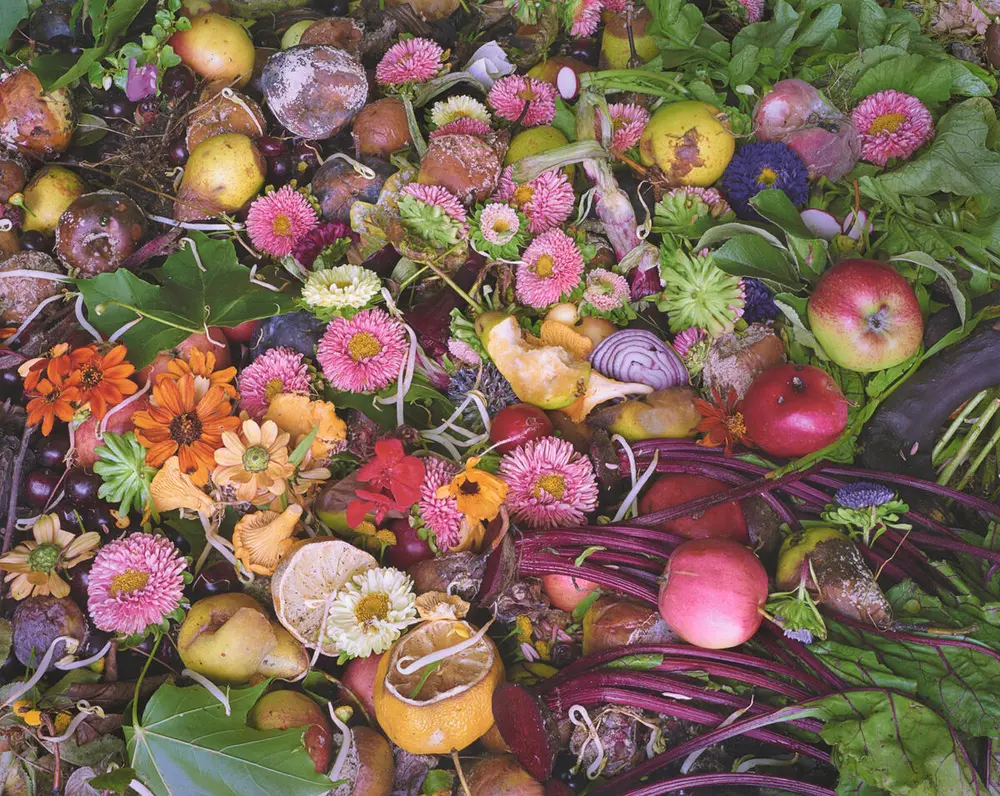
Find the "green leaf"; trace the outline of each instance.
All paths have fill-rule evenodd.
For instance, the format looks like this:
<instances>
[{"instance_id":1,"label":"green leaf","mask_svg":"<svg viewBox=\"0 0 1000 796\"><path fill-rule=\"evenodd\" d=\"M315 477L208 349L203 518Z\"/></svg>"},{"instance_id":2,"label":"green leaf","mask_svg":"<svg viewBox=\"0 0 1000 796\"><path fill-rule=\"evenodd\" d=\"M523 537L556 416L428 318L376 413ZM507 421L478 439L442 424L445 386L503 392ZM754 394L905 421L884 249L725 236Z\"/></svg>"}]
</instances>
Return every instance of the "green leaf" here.
<instances>
[{"instance_id":1,"label":"green leaf","mask_svg":"<svg viewBox=\"0 0 1000 796\"><path fill-rule=\"evenodd\" d=\"M168 683L157 689L146 706L140 724L124 727L131 764L142 781L157 794L213 793L217 796L239 796L252 793L294 794L304 796L325 794L333 787L329 778L317 771L303 744L303 729L259 731L246 726L247 714L270 683L265 681L256 686L229 691L231 715L226 716L224 707L202 686L180 688Z\"/></svg>"},{"instance_id":2,"label":"green leaf","mask_svg":"<svg viewBox=\"0 0 1000 796\"><path fill-rule=\"evenodd\" d=\"M87 113L82 113L79 118L73 137L73 144L80 146L87 146L101 140L107 133L108 129L108 125L106 121L100 117Z\"/></svg>"},{"instance_id":3,"label":"green leaf","mask_svg":"<svg viewBox=\"0 0 1000 796\"><path fill-rule=\"evenodd\" d=\"M859 18L857 28L859 44L863 50L880 45L886 32L887 22L885 11L873 0L861 0Z\"/></svg>"},{"instance_id":4,"label":"green leaf","mask_svg":"<svg viewBox=\"0 0 1000 796\"><path fill-rule=\"evenodd\" d=\"M436 793L442 790L451 791L455 777L455 773L439 769L434 769L428 773L421 786L421 794L427 795Z\"/></svg>"},{"instance_id":5,"label":"green leaf","mask_svg":"<svg viewBox=\"0 0 1000 796\"><path fill-rule=\"evenodd\" d=\"M799 48L805 48L816 47L823 44L831 34L837 30L842 17L842 10L839 4L829 4L824 6L817 16L804 27L802 31L794 40L794 47Z\"/></svg>"},{"instance_id":6,"label":"green leaf","mask_svg":"<svg viewBox=\"0 0 1000 796\"><path fill-rule=\"evenodd\" d=\"M814 713L824 720L824 727L820 734L823 740L835 747L833 758L835 765L871 785L893 793L928 796L983 793L984 787L969 762L968 756L950 727L933 710L908 697L882 690L851 690L811 702L819 709Z\"/></svg>"},{"instance_id":7,"label":"green leaf","mask_svg":"<svg viewBox=\"0 0 1000 796\"><path fill-rule=\"evenodd\" d=\"M971 305L969 299L961 289L952 269L940 263L923 252L912 251L891 258L891 261L903 261L913 263L932 271L944 280L954 300L959 317L960 322L964 327Z\"/></svg>"},{"instance_id":8,"label":"green leaf","mask_svg":"<svg viewBox=\"0 0 1000 796\"><path fill-rule=\"evenodd\" d=\"M715 264L722 270L735 276L759 278L772 284L777 284L787 287L797 287L799 280L793 265L782 251L758 235L740 234L731 238L713 253Z\"/></svg>"},{"instance_id":9,"label":"green leaf","mask_svg":"<svg viewBox=\"0 0 1000 796\"><path fill-rule=\"evenodd\" d=\"M664 655L656 653L644 653L640 654L629 655L613 660L607 664L607 668L620 669L624 669L636 671L642 671L654 669L663 663Z\"/></svg>"},{"instance_id":10,"label":"green leaf","mask_svg":"<svg viewBox=\"0 0 1000 796\"><path fill-rule=\"evenodd\" d=\"M825 641L815 641L810 647L824 665L848 683L853 685L885 688L910 694L916 694L916 681L898 675L881 662L874 651L861 649L829 639Z\"/></svg>"},{"instance_id":11,"label":"green leaf","mask_svg":"<svg viewBox=\"0 0 1000 796\"><path fill-rule=\"evenodd\" d=\"M884 61L866 71L853 87L851 95L856 101L882 90L892 89L913 95L926 105L933 108L950 99L953 81L951 66L945 61L939 61L917 54L909 54Z\"/></svg>"},{"instance_id":12,"label":"green leaf","mask_svg":"<svg viewBox=\"0 0 1000 796\"><path fill-rule=\"evenodd\" d=\"M0 660L6 661L10 653L12 645L12 627L10 621L6 619L0 619Z\"/></svg>"},{"instance_id":13,"label":"green leaf","mask_svg":"<svg viewBox=\"0 0 1000 796\"><path fill-rule=\"evenodd\" d=\"M891 193L915 196L928 196L940 192L969 196L987 194L996 201L1000 201L1000 154L987 149L986 142L992 127L998 122L989 100L982 98L971 98L952 107L937 124L935 140L924 154L895 170L872 179L880 188Z\"/></svg>"},{"instance_id":14,"label":"green leaf","mask_svg":"<svg viewBox=\"0 0 1000 796\"><path fill-rule=\"evenodd\" d=\"M250 282L250 270L238 262L234 245L229 240L214 240L199 232L190 232L198 251L197 260L191 245L167 258L165 266L153 272L162 285L151 285L126 269L74 281L85 299L89 319L99 331L108 335L141 317L120 339L128 348L130 361L139 369L152 362L160 351L171 349L193 333L204 333L207 326L235 326L246 321L262 319L290 312L295 308L294 298L288 294L275 292Z\"/></svg>"},{"instance_id":15,"label":"green leaf","mask_svg":"<svg viewBox=\"0 0 1000 796\"><path fill-rule=\"evenodd\" d=\"M27 0L4 0L0 5L0 52L7 52L7 44L20 22L27 18L29 13Z\"/></svg>"},{"instance_id":16,"label":"green leaf","mask_svg":"<svg viewBox=\"0 0 1000 796\"><path fill-rule=\"evenodd\" d=\"M313 442L319 431L319 427L315 426L312 430L296 447L289 457L289 461L296 466L300 464L311 447Z\"/></svg>"},{"instance_id":17,"label":"green leaf","mask_svg":"<svg viewBox=\"0 0 1000 796\"><path fill-rule=\"evenodd\" d=\"M803 222L799 211L794 205L783 190L777 189L768 189L760 192L750 199L751 205L766 219L780 228L786 233L801 238L813 239L814 235Z\"/></svg>"},{"instance_id":18,"label":"green leaf","mask_svg":"<svg viewBox=\"0 0 1000 796\"><path fill-rule=\"evenodd\" d=\"M135 770L130 767L123 767L93 778L88 783L92 788L99 791L110 790L119 793L125 793L130 784L137 776Z\"/></svg>"},{"instance_id":19,"label":"green leaf","mask_svg":"<svg viewBox=\"0 0 1000 796\"><path fill-rule=\"evenodd\" d=\"M731 59L728 68L730 85L735 86L745 83L750 80L759 68L759 48L753 44L749 44Z\"/></svg>"}]
</instances>

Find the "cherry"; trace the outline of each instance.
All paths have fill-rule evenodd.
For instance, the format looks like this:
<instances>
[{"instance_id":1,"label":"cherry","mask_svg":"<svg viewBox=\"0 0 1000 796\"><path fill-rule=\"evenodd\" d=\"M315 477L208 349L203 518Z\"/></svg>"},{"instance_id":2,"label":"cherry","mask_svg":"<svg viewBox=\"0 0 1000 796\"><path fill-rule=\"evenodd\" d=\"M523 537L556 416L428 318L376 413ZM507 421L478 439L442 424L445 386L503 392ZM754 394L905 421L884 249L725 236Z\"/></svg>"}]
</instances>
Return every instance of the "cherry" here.
<instances>
[{"instance_id":1,"label":"cherry","mask_svg":"<svg viewBox=\"0 0 1000 796\"><path fill-rule=\"evenodd\" d=\"M83 511L66 500L62 500L54 509L60 521L61 527L74 533L79 531L81 522L83 519Z\"/></svg>"},{"instance_id":2,"label":"cherry","mask_svg":"<svg viewBox=\"0 0 1000 796\"><path fill-rule=\"evenodd\" d=\"M592 66L596 66L600 55L600 49L595 38L585 38L574 41L569 51L569 55Z\"/></svg>"},{"instance_id":3,"label":"cherry","mask_svg":"<svg viewBox=\"0 0 1000 796\"><path fill-rule=\"evenodd\" d=\"M23 498L28 505L38 509L43 509L51 499L59 481L59 474L46 470L35 470L26 477L23 488Z\"/></svg>"},{"instance_id":4,"label":"cherry","mask_svg":"<svg viewBox=\"0 0 1000 796\"><path fill-rule=\"evenodd\" d=\"M22 233L20 240L20 245L23 250L34 251L50 251L54 242L52 238L37 230L30 230Z\"/></svg>"},{"instance_id":5,"label":"cherry","mask_svg":"<svg viewBox=\"0 0 1000 796\"><path fill-rule=\"evenodd\" d=\"M292 158L286 154L267 159L268 173L268 181L273 184L284 184L294 176L295 168Z\"/></svg>"},{"instance_id":6,"label":"cherry","mask_svg":"<svg viewBox=\"0 0 1000 796\"><path fill-rule=\"evenodd\" d=\"M268 158L273 158L284 154L287 150L285 143L282 139L271 136L263 136L256 141L257 145L262 154Z\"/></svg>"},{"instance_id":7,"label":"cherry","mask_svg":"<svg viewBox=\"0 0 1000 796\"><path fill-rule=\"evenodd\" d=\"M296 175L301 183L305 183L320 166L320 154L314 144L303 141L296 144L293 151L293 161Z\"/></svg>"},{"instance_id":8,"label":"cherry","mask_svg":"<svg viewBox=\"0 0 1000 796\"><path fill-rule=\"evenodd\" d=\"M185 141L182 138L168 144L167 153L167 158L171 165L180 166L187 162L188 153Z\"/></svg>"},{"instance_id":9,"label":"cherry","mask_svg":"<svg viewBox=\"0 0 1000 796\"><path fill-rule=\"evenodd\" d=\"M115 517L111 513L112 506L100 500L96 505L85 507L81 513L87 530L97 531L107 540L118 538L125 534L125 529L118 528Z\"/></svg>"},{"instance_id":10,"label":"cherry","mask_svg":"<svg viewBox=\"0 0 1000 796\"><path fill-rule=\"evenodd\" d=\"M93 559L91 559L80 563L69 570L69 582L71 593L71 597L81 605L85 607L88 597L88 590L90 575L93 563ZM62 528L66 529L65 524Z\"/></svg>"},{"instance_id":11,"label":"cherry","mask_svg":"<svg viewBox=\"0 0 1000 796\"><path fill-rule=\"evenodd\" d=\"M500 453L506 453L529 441L551 435L553 431L553 424L542 410L530 404L520 403L506 407L494 417L490 432L490 438Z\"/></svg>"},{"instance_id":12,"label":"cherry","mask_svg":"<svg viewBox=\"0 0 1000 796\"><path fill-rule=\"evenodd\" d=\"M181 553L185 555L191 553L191 546L187 539L179 532L169 527L164 527L162 530L163 535L174 544Z\"/></svg>"},{"instance_id":13,"label":"cherry","mask_svg":"<svg viewBox=\"0 0 1000 796\"><path fill-rule=\"evenodd\" d=\"M55 470L63 466L64 460L69 448L69 442L68 435L56 432L47 437L42 437L34 449L36 462L40 467Z\"/></svg>"},{"instance_id":14,"label":"cherry","mask_svg":"<svg viewBox=\"0 0 1000 796\"><path fill-rule=\"evenodd\" d=\"M193 584L193 598L197 599L240 590L240 584L236 576L232 565L222 560L202 569L196 577Z\"/></svg>"},{"instance_id":15,"label":"cherry","mask_svg":"<svg viewBox=\"0 0 1000 796\"><path fill-rule=\"evenodd\" d=\"M119 95L111 95L106 99L102 109L104 114L109 117L123 119L131 117L134 113L135 105L127 100L123 93Z\"/></svg>"},{"instance_id":16,"label":"cherry","mask_svg":"<svg viewBox=\"0 0 1000 796\"><path fill-rule=\"evenodd\" d=\"M195 78L193 72L185 66L179 65L165 71L160 84L161 91L168 97L180 97L192 91L195 86Z\"/></svg>"},{"instance_id":17,"label":"cherry","mask_svg":"<svg viewBox=\"0 0 1000 796\"><path fill-rule=\"evenodd\" d=\"M98 498L98 491L102 483L100 477L81 468L73 468L66 475L63 485L67 499L72 503L79 506L91 506L95 504Z\"/></svg>"}]
</instances>

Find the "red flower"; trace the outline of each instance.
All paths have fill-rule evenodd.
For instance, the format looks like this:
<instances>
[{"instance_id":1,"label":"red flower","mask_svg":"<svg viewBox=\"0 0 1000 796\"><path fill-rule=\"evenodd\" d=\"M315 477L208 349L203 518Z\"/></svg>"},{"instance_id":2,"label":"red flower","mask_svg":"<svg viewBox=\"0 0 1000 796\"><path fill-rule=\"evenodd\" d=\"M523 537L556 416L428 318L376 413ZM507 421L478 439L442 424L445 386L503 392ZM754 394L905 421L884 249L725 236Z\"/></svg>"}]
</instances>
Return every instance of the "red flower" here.
<instances>
[{"instance_id":1,"label":"red flower","mask_svg":"<svg viewBox=\"0 0 1000 796\"><path fill-rule=\"evenodd\" d=\"M697 398L694 405L703 417L695 430L706 433L702 439L698 440L698 444L711 447L725 446L725 455L732 455L734 446L738 443L748 447L755 445L748 435L742 411L742 403L732 386L724 403L716 390L712 391L714 404Z\"/></svg>"},{"instance_id":2,"label":"red flower","mask_svg":"<svg viewBox=\"0 0 1000 796\"><path fill-rule=\"evenodd\" d=\"M354 528L364 519L365 515L374 510L376 522L381 522L389 511L407 512L420 498L420 490L425 474L423 462L418 458L404 454L403 446L400 440L392 438L375 442L375 457L357 471L357 479L369 485L370 489L356 489L358 499L349 503L346 510L347 525Z\"/></svg>"}]
</instances>

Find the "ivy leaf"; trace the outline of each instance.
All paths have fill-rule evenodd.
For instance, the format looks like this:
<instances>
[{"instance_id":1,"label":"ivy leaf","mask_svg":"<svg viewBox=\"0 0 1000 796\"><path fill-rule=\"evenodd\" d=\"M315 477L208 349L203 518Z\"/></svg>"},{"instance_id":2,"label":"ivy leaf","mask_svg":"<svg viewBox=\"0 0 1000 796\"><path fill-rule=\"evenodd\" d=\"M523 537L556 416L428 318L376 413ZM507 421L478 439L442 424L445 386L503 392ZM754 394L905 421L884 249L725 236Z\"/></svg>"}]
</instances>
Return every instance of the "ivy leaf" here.
<instances>
[{"instance_id":1,"label":"ivy leaf","mask_svg":"<svg viewBox=\"0 0 1000 796\"><path fill-rule=\"evenodd\" d=\"M287 313L294 309L294 298L289 294L275 292L250 282L250 270L238 262L234 245L228 240L214 240L197 231L189 234L196 244L171 255L162 268L151 273L162 283L154 286L125 269L75 281L85 300L90 321L107 336L138 318L142 318L120 337L128 349L130 361L139 369L152 362L160 351L171 349L193 333L203 333L208 326L235 326L241 323Z\"/></svg>"},{"instance_id":2,"label":"ivy leaf","mask_svg":"<svg viewBox=\"0 0 1000 796\"><path fill-rule=\"evenodd\" d=\"M226 716L224 707L202 686L182 688L166 683L153 694L138 725L125 727L130 764L142 782L157 794L213 793L219 796L238 796L251 793L295 794L299 796L319 796L330 791L335 785L324 774L318 773L304 746L302 729L259 731L246 726L247 714L270 683L266 680L257 686L229 691L231 715Z\"/></svg>"}]
</instances>

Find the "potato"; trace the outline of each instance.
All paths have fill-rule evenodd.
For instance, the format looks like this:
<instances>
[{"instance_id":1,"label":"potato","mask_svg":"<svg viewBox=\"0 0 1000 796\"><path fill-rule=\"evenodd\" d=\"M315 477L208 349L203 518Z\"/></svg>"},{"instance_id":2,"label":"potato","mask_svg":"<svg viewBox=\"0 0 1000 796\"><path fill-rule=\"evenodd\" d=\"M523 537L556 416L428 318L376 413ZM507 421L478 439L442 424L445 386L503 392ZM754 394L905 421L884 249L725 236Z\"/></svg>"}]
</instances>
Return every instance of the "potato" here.
<instances>
[{"instance_id":1,"label":"potato","mask_svg":"<svg viewBox=\"0 0 1000 796\"><path fill-rule=\"evenodd\" d=\"M0 144L15 147L24 155L41 158L64 152L69 146L75 127L75 113L69 92L66 88L45 94L37 77L23 65L0 81Z\"/></svg>"},{"instance_id":2,"label":"potato","mask_svg":"<svg viewBox=\"0 0 1000 796\"><path fill-rule=\"evenodd\" d=\"M241 208L255 197L265 183L266 163L256 146L247 136L236 133L224 133L208 139L199 144L189 157L174 206L174 216L177 220L188 221L209 218L220 212L233 212Z\"/></svg>"}]
</instances>

